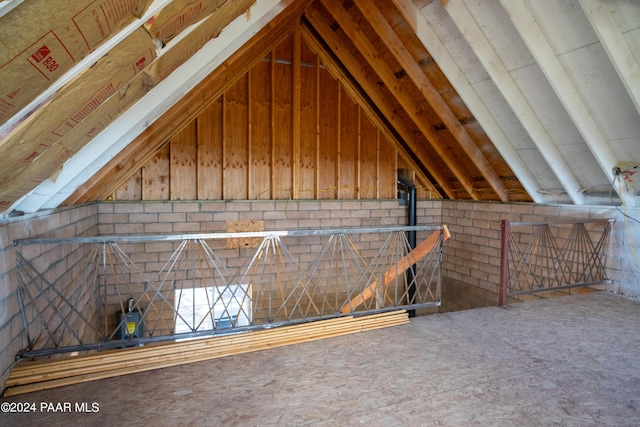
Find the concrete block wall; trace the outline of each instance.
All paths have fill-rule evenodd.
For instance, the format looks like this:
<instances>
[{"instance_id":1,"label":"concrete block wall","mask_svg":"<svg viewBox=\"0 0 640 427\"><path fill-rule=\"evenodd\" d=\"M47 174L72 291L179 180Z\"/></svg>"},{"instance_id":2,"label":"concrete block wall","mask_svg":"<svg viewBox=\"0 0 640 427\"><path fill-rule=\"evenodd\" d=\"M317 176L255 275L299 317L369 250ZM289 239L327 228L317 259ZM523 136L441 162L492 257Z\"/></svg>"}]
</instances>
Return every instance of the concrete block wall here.
<instances>
[{"instance_id":1,"label":"concrete block wall","mask_svg":"<svg viewBox=\"0 0 640 427\"><path fill-rule=\"evenodd\" d=\"M640 298L640 221L640 208L612 210L603 213L612 216L616 221L613 226L609 250L609 256L607 260L607 271L609 275L616 283L615 291L627 295ZM599 210L593 209L594 213Z\"/></svg>"},{"instance_id":2,"label":"concrete block wall","mask_svg":"<svg viewBox=\"0 0 640 427\"><path fill-rule=\"evenodd\" d=\"M623 216L620 210L611 207L560 205L537 205L520 203L506 204L466 201L442 201L442 222L448 225L453 237L445 245L443 260L444 292L450 291L449 300L456 301L457 308L470 308L497 304L499 280L499 269L501 221L505 219L515 222L528 221L550 221L583 219L598 219L611 218L615 220L610 238L606 266L608 276L615 282L607 287L613 291L640 297L640 268L633 256L640 244L640 224ZM633 218L640 219L640 209L627 209L627 214Z\"/></svg>"},{"instance_id":3,"label":"concrete block wall","mask_svg":"<svg viewBox=\"0 0 640 427\"><path fill-rule=\"evenodd\" d=\"M142 234L149 233L162 234L225 232L226 221L255 220L264 221L264 230L327 229L396 226L406 224L406 207L399 204L397 200L368 201L338 200L289 201L255 200L253 201L145 202L102 202L97 205L100 217L99 233L103 235L114 234ZM429 224L440 219L440 201L420 201L418 216L422 223Z\"/></svg>"},{"instance_id":4,"label":"concrete block wall","mask_svg":"<svg viewBox=\"0 0 640 427\"><path fill-rule=\"evenodd\" d=\"M76 345L81 342L94 341L99 337L97 331L88 326L94 324L97 302L97 286L88 286L84 272L91 247L84 245L58 244L37 244L39 245L19 246L16 250L24 256L26 273L18 271L23 284L22 293L22 301L24 308L23 322L27 322L32 346L36 349L47 347ZM47 325L47 332L41 333L43 320Z\"/></svg>"},{"instance_id":5,"label":"concrete block wall","mask_svg":"<svg viewBox=\"0 0 640 427\"><path fill-rule=\"evenodd\" d=\"M389 227L406 225L407 207L399 204L397 200L369 201L277 201L143 202L131 202L98 203L99 218L99 235L126 234L158 234L209 233L226 232L226 221L242 221L247 220L262 221L266 231L281 230L318 229L357 229L371 227ZM418 216L421 225L440 225L440 201L425 201L419 203ZM171 243L160 242L141 245L134 256L149 263L158 261L148 253L172 251L174 247ZM321 244L317 236L300 237L300 242L295 250L299 253L310 252L311 247ZM362 236L360 240L364 242L368 237ZM237 254L234 250L230 255Z\"/></svg>"},{"instance_id":6,"label":"concrete block wall","mask_svg":"<svg viewBox=\"0 0 640 427\"><path fill-rule=\"evenodd\" d=\"M98 223L97 206L90 205L63 209L57 211L7 219L0 226L0 350L0 383L3 385L17 354L28 345L23 321L20 311L17 288L17 276L16 259L18 251L42 271L47 271L46 278L52 282L68 274L82 257L77 247L66 250L58 247L34 246L15 247L13 241L38 237L70 237L97 234ZM84 292L80 294L75 293L80 303L92 300L90 296ZM30 320L35 322L36 316L33 312ZM93 310L87 309L88 314Z\"/></svg>"},{"instance_id":7,"label":"concrete block wall","mask_svg":"<svg viewBox=\"0 0 640 427\"><path fill-rule=\"evenodd\" d=\"M263 201L151 202L137 203L123 202L99 203L100 224L99 229L101 235L116 234L168 234L225 232L227 221L263 221L265 230L333 229L354 229L406 225L407 207L399 204L397 200L371 201ZM171 242L127 244L123 249L145 274L146 279L152 279L160 270L177 245ZM284 237L283 242L287 249L296 260L303 271L308 270L327 239L318 236ZM226 249L224 240L207 242L231 273L253 255L256 249ZM372 258L377 252L386 235L349 235L364 258ZM440 225L440 202L425 202L420 203L418 215L423 225ZM115 285L100 293L108 297L104 320L111 326L115 326L115 314L122 299L129 296L115 293ZM156 325L171 324L171 319L152 319ZM272 295L272 303L277 304L281 295ZM172 293L164 295L167 304L171 303ZM171 310L156 310L171 315Z\"/></svg>"},{"instance_id":8,"label":"concrete block wall","mask_svg":"<svg viewBox=\"0 0 640 427\"><path fill-rule=\"evenodd\" d=\"M104 202L18 218L7 219L0 227L0 345L3 349L0 358L0 380L4 383L15 356L26 344L24 330L18 306L16 282L16 249L12 244L13 240L37 237L70 237L83 235L204 233L226 231L226 221L255 220L264 221L265 230L355 228L405 225L407 207L399 205L397 200L369 201L256 201L168 202ZM443 296L444 310L463 309L495 304L497 300L501 220L522 221L535 221L582 218L615 218L607 262L608 275L616 282L610 289L640 298L640 271L634 255L639 256L640 224L624 217L616 208L553 205L507 204L464 201L425 201L418 202L418 225L447 224L453 237L445 243L443 262ZM77 251L61 252L61 248L24 247L25 255L41 266L57 262L50 279L67 274L83 255ZM135 263L142 263L150 272L158 271L162 264L158 253L170 253L174 244L159 242L140 244L132 252ZM314 236L300 238L295 251L302 261L311 262L320 240ZM366 248L366 256L374 255L378 243L373 241ZM626 210L629 217L640 219L640 208ZM226 256L232 260L239 250L229 250ZM368 237L361 236L359 244L366 244Z\"/></svg>"}]
</instances>

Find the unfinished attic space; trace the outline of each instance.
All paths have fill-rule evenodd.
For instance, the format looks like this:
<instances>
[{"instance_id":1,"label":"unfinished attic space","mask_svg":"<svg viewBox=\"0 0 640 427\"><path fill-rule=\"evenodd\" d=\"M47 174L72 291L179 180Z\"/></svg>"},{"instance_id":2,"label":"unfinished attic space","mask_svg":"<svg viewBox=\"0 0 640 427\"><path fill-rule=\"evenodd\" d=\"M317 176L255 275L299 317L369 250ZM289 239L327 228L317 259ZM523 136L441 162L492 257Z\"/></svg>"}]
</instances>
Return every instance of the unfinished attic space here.
<instances>
[{"instance_id":1,"label":"unfinished attic space","mask_svg":"<svg viewBox=\"0 0 640 427\"><path fill-rule=\"evenodd\" d=\"M0 425L377 425L639 425L640 415L640 151L640 1L627 0L0 0Z\"/></svg>"}]
</instances>

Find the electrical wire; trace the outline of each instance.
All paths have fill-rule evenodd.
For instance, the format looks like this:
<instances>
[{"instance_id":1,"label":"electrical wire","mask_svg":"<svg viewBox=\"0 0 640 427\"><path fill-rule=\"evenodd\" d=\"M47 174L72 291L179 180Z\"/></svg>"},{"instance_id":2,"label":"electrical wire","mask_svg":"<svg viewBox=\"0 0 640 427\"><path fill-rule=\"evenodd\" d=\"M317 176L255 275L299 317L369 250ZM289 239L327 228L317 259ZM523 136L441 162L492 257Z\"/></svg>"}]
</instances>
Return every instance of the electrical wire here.
<instances>
[{"instance_id":1,"label":"electrical wire","mask_svg":"<svg viewBox=\"0 0 640 427\"><path fill-rule=\"evenodd\" d=\"M609 198L611 202L611 205L615 207L616 209L620 213L625 217L635 222L640 223L640 220L637 219L631 216L626 213L626 205L623 199L621 197L622 204L625 209L624 211L619 208L620 207L616 205L613 200L612 193L614 191L615 187L614 188L615 182L611 187L609 191ZM619 182L620 192L621 194L621 184L620 180L619 175L615 177L617 178Z\"/></svg>"},{"instance_id":2,"label":"electrical wire","mask_svg":"<svg viewBox=\"0 0 640 427\"><path fill-rule=\"evenodd\" d=\"M627 230L631 252L636 265L640 268L640 264L637 257L633 244L632 237L631 228L628 220L630 219L636 222L640 223L640 221L626 214L626 203L623 197L620 197L624 210L625 211L621 210L618 206L613 204L612 193L614 189L615 181L617 179L619 187L619 191L618 194L622 195L622 181L621 174L616 174L613 184L609 194L612 203L616 208L624 217L625 226Z\"/></svg>"},{"instance_id":3,"label":"electrical wire","mask_svg":"<svg viewBox=\"0 0 640 427\"><path fill-rule=\"evenodd\" d=\"M640 223L640 220L637 219L630 216L621 210L620 209L618 206L615 206L618 211L624 216L629 219L635 222Z\"/></svg>"}]
</instances>

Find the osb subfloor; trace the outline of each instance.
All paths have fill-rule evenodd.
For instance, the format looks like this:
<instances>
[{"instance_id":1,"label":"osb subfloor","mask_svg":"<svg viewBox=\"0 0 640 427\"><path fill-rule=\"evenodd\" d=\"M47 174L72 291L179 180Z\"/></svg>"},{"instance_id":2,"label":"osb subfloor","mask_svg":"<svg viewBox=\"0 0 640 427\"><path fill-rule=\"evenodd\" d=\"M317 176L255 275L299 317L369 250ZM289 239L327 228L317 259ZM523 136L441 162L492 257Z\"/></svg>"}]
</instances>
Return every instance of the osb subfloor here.
<instances>
[{"instance_id":1,"label":"osb subfloor","mask_svg":"<svg viewBox=\"0 0 640 427\"><path fill-rule=\"evenodd\" d=\"M428 425L477 426L635 426L640 425L640 300L602 292L511 305L506 309L494 307L415 318L411 324L254 353L1 399L6 401L37 402L38 410L35 414L0 414L0 425L92 425L215 426L219 425L264 426L314 425L421 426ZM39 410L42 403L98 403L98 413L47 413Z\"/></svg>"}]
</instances>

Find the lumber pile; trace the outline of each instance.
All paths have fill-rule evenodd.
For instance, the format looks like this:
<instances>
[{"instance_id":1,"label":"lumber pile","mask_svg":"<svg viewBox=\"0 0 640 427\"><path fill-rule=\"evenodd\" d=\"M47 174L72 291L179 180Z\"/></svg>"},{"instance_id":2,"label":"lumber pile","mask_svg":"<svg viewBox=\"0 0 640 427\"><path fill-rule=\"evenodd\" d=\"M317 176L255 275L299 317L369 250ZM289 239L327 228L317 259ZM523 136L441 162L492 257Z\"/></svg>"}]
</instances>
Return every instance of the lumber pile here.
<instances>
[{"instance_id":1,"label":"lumber pile","mask_svg":"<svg viewBox=\"0 0 640 427\"><path fill-rule=\"evenodd\" d=\"M21 361L15 365L6 383L5 396L11 396L85 382L196 362L233 355L273 348L386 327L409 323L407 312L403 310L357 317L349 316L289 326L180 342L174 342L113 350L49 361Z\"/></svg>"}]
</instances>

